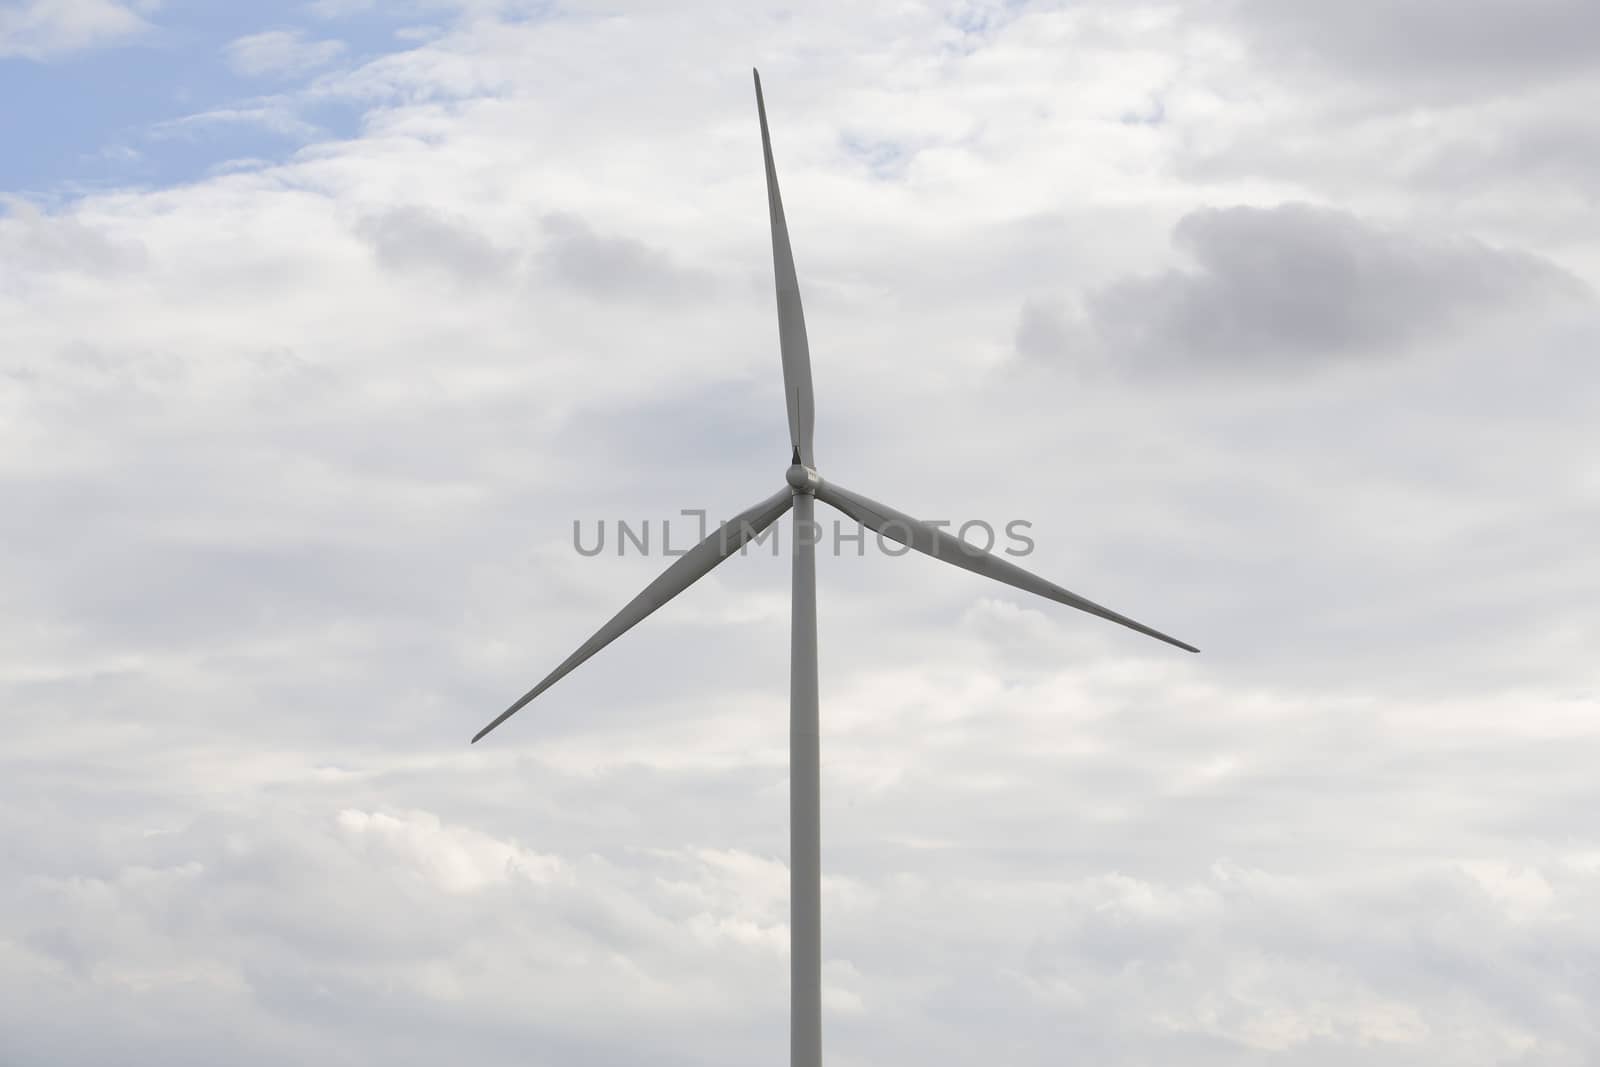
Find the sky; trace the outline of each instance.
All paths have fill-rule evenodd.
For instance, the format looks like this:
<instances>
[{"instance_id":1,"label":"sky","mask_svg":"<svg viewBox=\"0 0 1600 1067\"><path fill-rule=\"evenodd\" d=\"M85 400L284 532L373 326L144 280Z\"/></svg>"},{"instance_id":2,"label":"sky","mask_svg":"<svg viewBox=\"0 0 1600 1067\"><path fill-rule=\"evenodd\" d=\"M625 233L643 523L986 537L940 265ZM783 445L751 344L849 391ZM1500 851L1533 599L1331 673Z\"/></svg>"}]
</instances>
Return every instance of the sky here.
<instances>
[{"instance_id":1,"label":"sky","mask_svg":"<svg viewBox=\"0 0 1600 1067\"><path fill-rule=\"evenodd\" d=\"M761 551L727 563L476 746L466 742L668 564L661 553L576 552L572 529L738 512L779 488L788 457L752 66L760 67L810 331L822 476L918 516L1031 524L1030 570L1204 649L1197 657L922 557L831 549L819 559L825 1047L829 1063L1558 1067L1600 1062L1600 707L1598 703L1600 234L1600 8L1586 0L1248 0L754 4L123 0L6 0L0 8L0 722L0 1064L783 1064L787 1055L787 560Z\"/></svg>"}]
</instances>

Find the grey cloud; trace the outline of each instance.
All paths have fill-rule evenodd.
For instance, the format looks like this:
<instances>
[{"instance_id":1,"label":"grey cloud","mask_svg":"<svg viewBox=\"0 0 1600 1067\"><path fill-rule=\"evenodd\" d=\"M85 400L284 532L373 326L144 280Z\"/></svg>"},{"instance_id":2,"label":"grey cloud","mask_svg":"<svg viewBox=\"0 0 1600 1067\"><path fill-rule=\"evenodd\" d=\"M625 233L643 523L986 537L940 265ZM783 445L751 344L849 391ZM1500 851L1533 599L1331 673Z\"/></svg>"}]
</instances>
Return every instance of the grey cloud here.
<instances>
[{"instance_id":1,"label":"grey cloud","mask_svg":"<svg viewBox=\"0 0 1600 1067\"><path fill-rule=\"evenodd\" d=\"M1527 77L1546 78L1580 70L1600 60L1600 7L1587 0L1357 0L1331 4L1313 0L1245 0L1225 7L1237 24L1258 42L1263 58L1285 62L1331 65L1373 77L1406 82L1447 79L1454 92L1473 83L1502 84Z\"/></svg>"},{"instance_id":2,"label":"grey cloud","mask_svg":"<svg viewBox=\"0 0 1600 1067\"><path fill-rule=\"evenodd\" d=\"M0 292L9 287L25 285L33 274L41 271L78 273L107 277L140 267L147 261L146 249L139 242L118 236L71 213L47 214L29 202L14 198L3 198L6 214L0 217Z\"/></svg>"},{"instance_id":3,"label":"grey cloud","mask_svg":"<svg viewBox=\"0 0 1600 1067\"><path fill-rule=\"evenodd\" d=\"M1053 358L1068 352L1074 347L1076 334L1075 325L1065 312L1046 301L1031 298L1024 301L1019 318L1014 343L1017 352L1025 358Z\"/></svg>"},{"instance_id":4,"label":"grey cloud","mask_svg":"<svg viewBox=\"0 0 1600 1067\"><path fill-rule=\"evenodd\" d=\"M514 267L518 254L493 241L467 221L447 215L428 207L412 205L394 208L361 220L356 227L357 234L371 245L384 265L399 270L435 270L444 272L463 282L479 282L504 276Z\"/></svg>"},{"instance_id":5,"label":"grey cloud","mask_svg":"<svg viewBox=\"0 0 1600 1067\"><path fill-rule=\"evenodd\" d=\"M1375 172L1390 195L1401 187L1425 197L1426 211L1447 218L1465 218L1470 226L1479 218L1503 230L1512 219L1515 229L1535 239L1573 233L1573 211L1584 204L1600 161L1600 137L1592 116L1600 98L1595 90L1563 87L1487 101L1452 100L1422 109L1390 93L1376 93L1352 108L1346 97L1309 98L1260 121L1248 121L1213 143L1180 146L1174 160L1179 173L1199 183L1274 180L1317 191L1330 200L1360 199L1371 194ZM1371 160L1384 159L1376 172Z\"/></svg>"},{"instance_id":6,"label":"grey cloud","mask_svg":"<svg viewBox=\"0 0 1600 1067\"><path fill-rule=\"evenodd\" d=\"M1600 173L1600 127L1594 121L1593 100L1581 99L1558 111L1542 103L1508 115L1485 115L1480 108L1454 132L1435 137L1435 146L1418 164L1414 173L1419 183L1456 194L1484 192L1509 177L1571 189L1586 197L1596 173Z\"/></svg>"},{"instance_id":7,"label":"grey cloud","mask_svg":"<svg viewBox=\"0 0 1600 1067\"><path fill-rule=\"evenodd\" d=\"M1117 281L1090 294L1085 301L1089 330L1108 358L1126 365L1290 367L1324 359L1383 356L1496 312L1552 301L1586 300L1588 291L1581 281L1543 258L1466 239L1446 239L1373 225L1345 212L1292 203L1271 209L1244 207L1199 210L1182 218L1172 239L1195 266ZM1016 341L1022 354L1064 353L1074 332L1068 319L1025 305Z\"/></svg>"},{"instance_id":8,"label":"grey cloud","mask_svg":"<svg viewBox=\"0 0 1600 1067\"><path fill-rule=\"evenodd\" d=\"M1245 1L1189 5L1192 23L1238 39L1241 49L1231 72L1226 111L1179 120L1193 135L1175 141L1173 161L1180 176L1199 182L1277 180L1331 201L1357 202L1377 192L1387 203L1398 185L1433 194L1420 208L1436 217L1525 234L1570 232L1586 198L1597 155L1592 116L1600 101L1592 72L1600 67L1600 6L1578 0L1469 0L1465 3L1365 0L1350 4ZM1564 200L1551 198L1551 185L1571 187Z\"/></svg>"},{"instance_id":9,"label":"grey cloud","mask_svg":"<svg viewBox=\"0 0 1600 1067\"><path fill-rule=\"evenodd\" d=\"M665 254L637 240L601 234L582 219L569 213L553 213L543 218L544 245L542 251L543 265L555 280L595 295L673 298L704 287L708 281L701 273L681 267Z\"/></svg>"}]
</instances>

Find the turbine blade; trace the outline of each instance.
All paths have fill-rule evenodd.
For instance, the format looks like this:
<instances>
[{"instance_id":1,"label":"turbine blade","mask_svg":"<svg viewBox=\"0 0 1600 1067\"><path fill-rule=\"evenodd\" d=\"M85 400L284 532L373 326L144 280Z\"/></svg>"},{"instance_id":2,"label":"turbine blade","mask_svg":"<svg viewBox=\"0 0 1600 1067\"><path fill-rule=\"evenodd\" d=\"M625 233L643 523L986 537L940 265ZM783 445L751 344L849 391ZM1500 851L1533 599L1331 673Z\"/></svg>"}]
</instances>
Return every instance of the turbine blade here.
<instances>
[{"instance_id":1,"label":"turbine blade","mask_svg":"<svg viewBox=\"0 0 1600 1067\"><path fill-rule=\"evenodd\" d=\"M1106 608L1037 576L1006 560L968 544L952 534L829 482L821 481L815 489L815 495L867 528L918 551L995 580L1113 622L1190 652L1199 652L1196 648Z\"/></svg>"},{"instance_id":2,"label":"turbine blade","mask_svg":"<svg viewBox=\"0 0 1600 1067\"><path fill-rule=\"evenodd\" d=\"M787 487L743 512L678 558L657 578L547 676L473 737L474 744L590 657L704 576L779 518L792 506L793 490Z\"/></svg>"},{"instance_id":3,"label":"turbine blade","mask_svg":"<svg viewBox=\"0 0 1600 1067\"><path fill-rule=\"evenodd\" d=\"M782 364L788 420L791 442L805 466L815 466L812 451L814 401L808 344L796 272L774 164L759 72L753 70L761 132L769 206Z\"/></svg>"}]
</instances>

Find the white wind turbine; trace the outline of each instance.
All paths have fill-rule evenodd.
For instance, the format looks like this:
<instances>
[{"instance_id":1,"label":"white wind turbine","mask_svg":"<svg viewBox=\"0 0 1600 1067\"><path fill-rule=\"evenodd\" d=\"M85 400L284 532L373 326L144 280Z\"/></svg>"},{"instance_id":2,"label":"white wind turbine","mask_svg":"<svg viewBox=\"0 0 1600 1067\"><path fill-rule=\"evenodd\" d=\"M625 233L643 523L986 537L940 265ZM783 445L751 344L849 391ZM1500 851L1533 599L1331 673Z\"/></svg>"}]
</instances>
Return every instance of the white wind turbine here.
<instances>
[{"instance_id":1,"label":"white wind turbine","mask_svg":"<svg viewBox=\"0 0 1600 1067\"><path fill-rule=\"evenodd\" d=\"M986 577L1105 619L1193 653L1196 648L1092 602L924 522L821 478L815 469L812 447L814 413L811 369L800 295L773 159L759 76L755 71L755 85L763 148L771 227L781 355L792 457L783 489L745 511L683 555L554 670L472 738L477 742L579 665L690 586L794 508L790 692L791 1067L819 1067L821 1060L821 1013L819 772L814 500L820 499L881 536Z\"/></svg>"}]
</instances>

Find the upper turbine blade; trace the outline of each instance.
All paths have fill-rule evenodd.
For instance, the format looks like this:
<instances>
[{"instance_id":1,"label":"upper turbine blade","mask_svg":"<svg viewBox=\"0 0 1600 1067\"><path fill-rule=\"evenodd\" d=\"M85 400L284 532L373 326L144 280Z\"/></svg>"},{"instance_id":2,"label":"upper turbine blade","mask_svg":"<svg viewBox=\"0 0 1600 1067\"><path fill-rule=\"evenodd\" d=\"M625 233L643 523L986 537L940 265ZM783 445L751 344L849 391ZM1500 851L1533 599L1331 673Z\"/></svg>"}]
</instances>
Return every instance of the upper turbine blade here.
<instances>
[{"instance_id":1,"label":"upper turbine blade","mask_svg":"<svg viewBox=\"0 0 1600 1067\"><path fill-rule=\"evenodd\" d=\"M815 490L815 495L867 528L916 550L973 572L1111 621L1190 652L1199 652L1196 648L1099 605L1035 575L1002 558L992 555L936 527L826 481L820 481Z\"/></svg>"},{"instance_id":2,"label":"upper turbine blade","mask_svg":"<svg viewBox=\"0 0 1600 1067\"><path fill-rule=\"evenodd\" d=\"M520 698L473 737L475 743L591 656L698 580L781 517L792 505L792 490L787 486L779 492L743 512L674 561L666 570L536 686Z\"/></svg>"},{"instance_id":3,"label":"upper turbine blade","mask_svg":"<svg viewBox=\"0 0 1600 1067\"><path fill-rule=\"evenodd\" d=\"M774 164L759 72L753 70L763 148L769 205L782 363L788 419L791 441L804 465L815 466L812 451L814 404L808 344L796 272Z\"/></svg>"}]
</instances>

